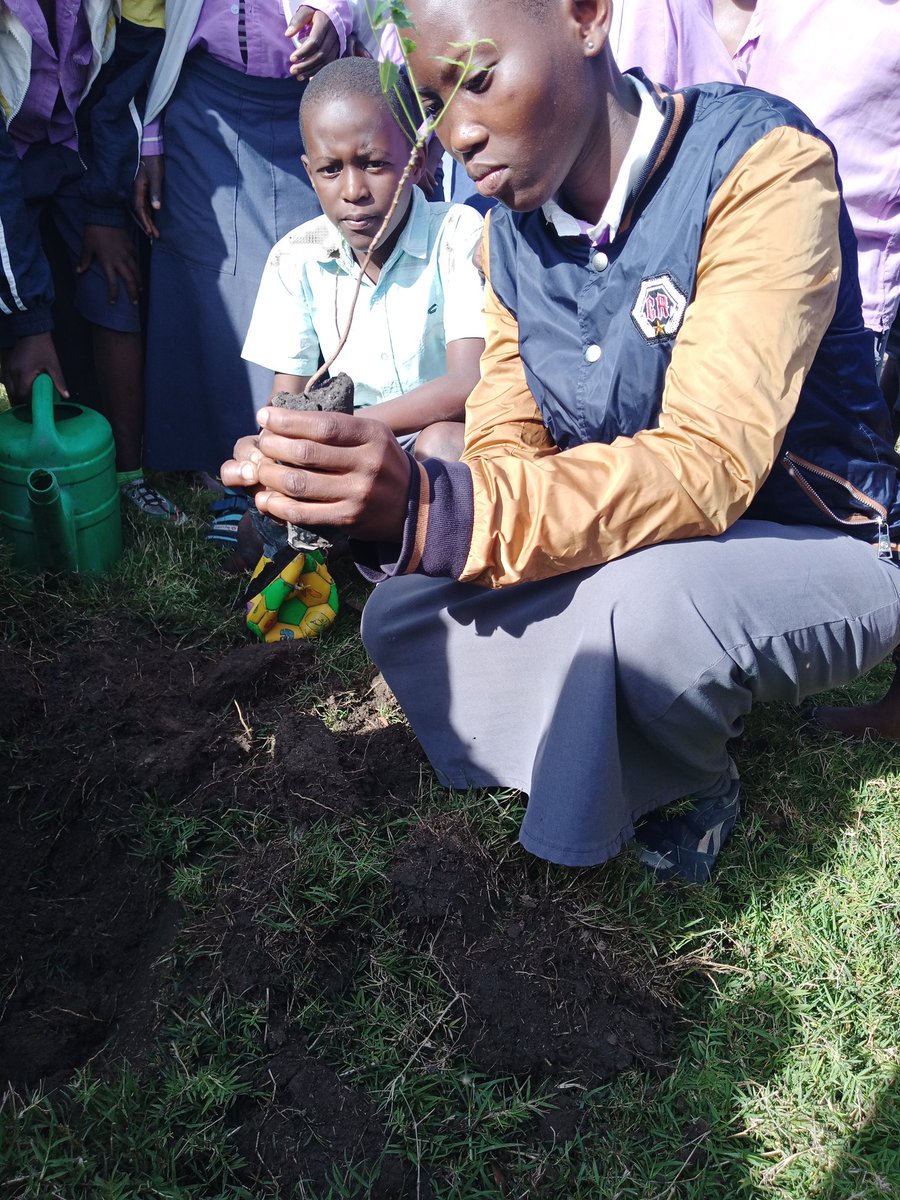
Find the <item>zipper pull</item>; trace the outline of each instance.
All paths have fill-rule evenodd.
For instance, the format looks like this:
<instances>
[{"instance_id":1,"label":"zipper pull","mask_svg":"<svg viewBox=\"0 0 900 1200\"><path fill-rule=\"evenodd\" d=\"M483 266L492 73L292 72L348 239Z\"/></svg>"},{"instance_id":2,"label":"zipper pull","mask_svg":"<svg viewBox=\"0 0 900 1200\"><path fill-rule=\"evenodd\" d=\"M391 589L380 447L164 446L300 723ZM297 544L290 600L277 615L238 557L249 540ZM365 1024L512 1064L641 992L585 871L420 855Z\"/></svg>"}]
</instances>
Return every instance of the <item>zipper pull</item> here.
<instances>
[{"instance_id":1,"label":"zipper pull","mask_svg":"<svg viewBox=\"0 0 900 1200\"><path fill-rule=\"evenodd\" d=\"M879 519L878 526L878 559L893 560L893 550L891 544L888 526L884 520Z\"/></svg>"}]
</instances>

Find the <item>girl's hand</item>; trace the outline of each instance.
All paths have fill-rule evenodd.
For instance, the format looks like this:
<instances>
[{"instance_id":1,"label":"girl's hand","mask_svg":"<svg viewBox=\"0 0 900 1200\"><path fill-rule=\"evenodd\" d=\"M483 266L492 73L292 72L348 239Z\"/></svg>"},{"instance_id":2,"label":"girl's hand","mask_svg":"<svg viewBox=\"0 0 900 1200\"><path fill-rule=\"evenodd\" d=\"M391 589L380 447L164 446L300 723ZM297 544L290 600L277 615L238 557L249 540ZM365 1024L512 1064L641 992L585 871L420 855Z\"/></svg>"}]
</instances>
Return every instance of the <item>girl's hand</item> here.
<instances>
[{"instance_id":1,"label":"girl's hand","mask_svg":"<svg viewBox=\"0 0 900 1200\"><path fill-rule=\"evenodd\" d=\"M282 408L265 408L257 415L263 430L256 438L243 438L236 444L234 458L222 465L221 477L226 486L257 488L255 501L259 510L295 525L341 527L360 539L392 542L401 541L405 519L411 468L410 459L384 424L364 417L320 412L299 412Z\"/></svg>"},{"instance_id":2,"label":"girl's hand","mask_svg":"<svg viewBox=\"0 0 900 1200\"><path fill-rule=\"evenodd\" d=\"M286 36L294 39L296 47L292 54L290 73L301 81L309 78L340 55L340 40L336 30L326 14L307 6L301 6L294 13L285 31Z\"/></svg>"},{"instance_id":3,"label":"girl's hand","mask_svg":"<svg viewBox=\"0 0 900 1200\"><path fill-rule=\"evenodd\" d=\"M159 231L152 216L162 208L162 193L164 177L164 155L149 155L141 158L133 189L133 209L140 226L148 237L159 238Z\"/></svg>"},{"instance_id":4,"label":"girl's hand","mask_svg":"<svg viewBox=\"0 0 900 1200\"><path fill-rule=\"evenodd\" d=\"M124 285L130 302L134 305L138 304L142 287L140 270L129 231L116 227L88 224L84 230L81 258L76 268L78 274L84 273L95 259L106 277L109 303L116 304L120 278Z\"/></svg>"}]
</instances>

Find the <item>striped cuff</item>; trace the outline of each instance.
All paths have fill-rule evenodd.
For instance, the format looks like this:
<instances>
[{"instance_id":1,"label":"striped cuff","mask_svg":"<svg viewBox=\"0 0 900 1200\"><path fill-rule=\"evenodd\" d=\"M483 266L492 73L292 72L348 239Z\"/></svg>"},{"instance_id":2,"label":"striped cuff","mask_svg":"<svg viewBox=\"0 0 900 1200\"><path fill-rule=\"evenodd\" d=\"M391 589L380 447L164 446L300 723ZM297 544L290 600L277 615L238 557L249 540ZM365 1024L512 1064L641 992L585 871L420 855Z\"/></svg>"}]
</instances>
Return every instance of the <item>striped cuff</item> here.
<instances>
[{"instance_id":1,"label":"striped cuff","mask_svg":"<svg viewBox=\"0 0 900 1200\"><path fill-rule=\"evenodd\" d=\"M156 156L164 153L162 118L158 116L147 123L143 128L140 147L140 156Z\"/></svg>"},{"instance_id":2,"label":"striped cuff","mask_svg":"<svg viewBox=\"0 0 900 1200\"><path fill-rule=\"evenodd\" d=\"M448 463L438 459L430 459L420 464L409 454L411 462L410 484L402 541L398 543L367 543L351 539L351 549L360 572L368 581L376 583L397 575L417 573L433 577L459 578L465 566L470 547L473 521L473 489L471 473L466 465L460 462Z\"/></svg>"}]
</instances>

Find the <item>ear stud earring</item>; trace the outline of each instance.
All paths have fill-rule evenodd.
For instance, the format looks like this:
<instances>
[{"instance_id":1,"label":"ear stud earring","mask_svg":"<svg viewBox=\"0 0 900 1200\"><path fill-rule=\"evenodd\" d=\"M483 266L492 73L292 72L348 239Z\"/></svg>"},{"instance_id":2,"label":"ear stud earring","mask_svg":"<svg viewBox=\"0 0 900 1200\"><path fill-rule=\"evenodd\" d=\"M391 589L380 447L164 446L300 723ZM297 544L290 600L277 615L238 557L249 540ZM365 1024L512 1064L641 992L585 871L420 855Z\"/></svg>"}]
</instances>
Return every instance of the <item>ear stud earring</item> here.
<instances>
[{"instance_id":1,"label":"ear stud earring","mask_svg":"<svg viewBox=\"0 0 900 1200\"><path fill-rule=\"evenodd\" d=\"M586 43L586 47L589 51L594 49L594 45L593 41L588 40Z\"/></svg>"}]
</instances>

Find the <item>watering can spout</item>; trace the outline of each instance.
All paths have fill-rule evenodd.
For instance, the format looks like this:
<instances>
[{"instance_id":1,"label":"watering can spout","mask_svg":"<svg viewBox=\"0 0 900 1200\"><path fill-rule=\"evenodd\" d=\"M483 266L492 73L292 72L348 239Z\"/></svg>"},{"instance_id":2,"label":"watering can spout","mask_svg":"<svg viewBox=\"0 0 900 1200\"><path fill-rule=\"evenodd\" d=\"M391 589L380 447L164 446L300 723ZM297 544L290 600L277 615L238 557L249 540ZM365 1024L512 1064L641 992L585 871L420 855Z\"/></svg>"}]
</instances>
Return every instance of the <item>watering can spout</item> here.
<instances>
[{"instance_id":1,"label":"watering can spout","mask_svg":"<svg viewBox=\"0 0 900 1200\"><path fill-rule=\"evenodd\" d=\"M26 488L40 564L44 569L54 571L78 571L78 551L76 529L68 498L60 488L58 480L52 471L41 468L31 471L27 478Z\"/></svg>"}]
</instances>

